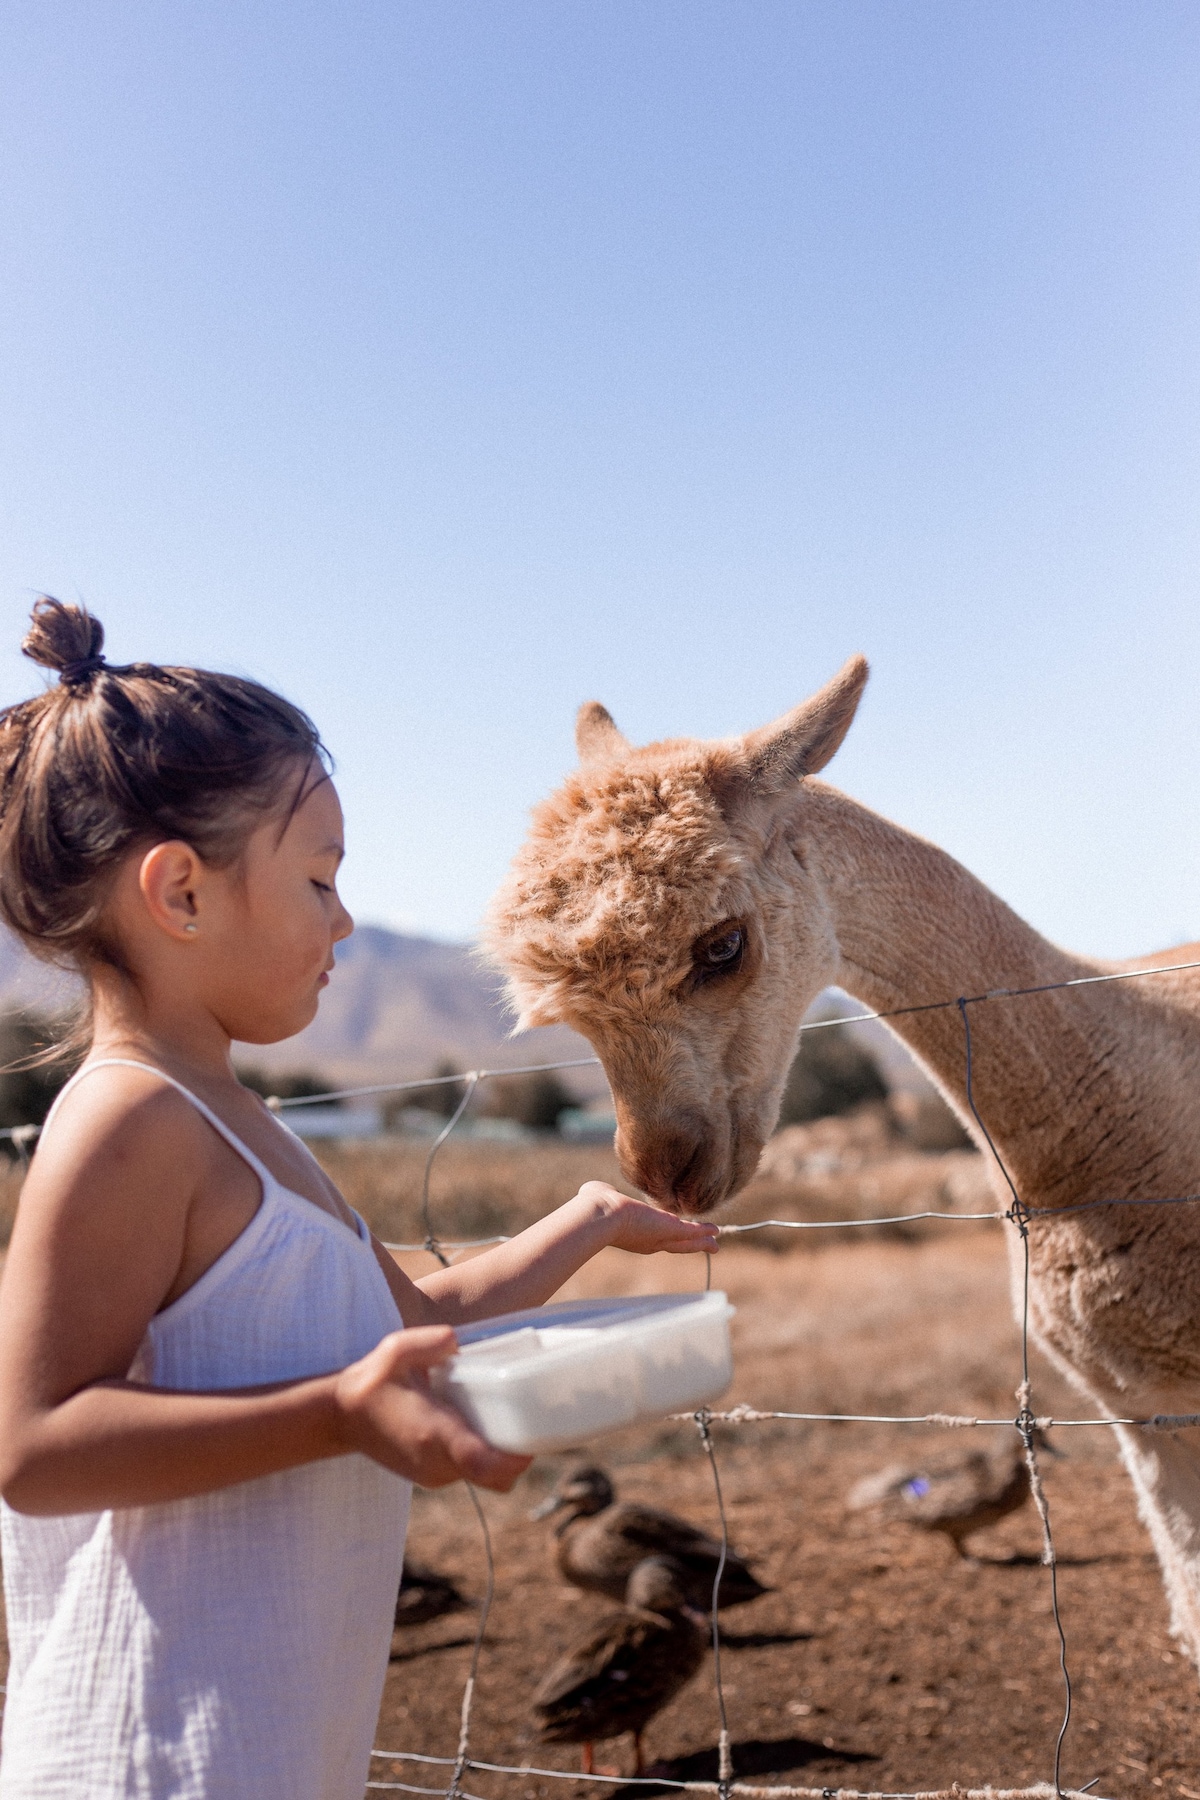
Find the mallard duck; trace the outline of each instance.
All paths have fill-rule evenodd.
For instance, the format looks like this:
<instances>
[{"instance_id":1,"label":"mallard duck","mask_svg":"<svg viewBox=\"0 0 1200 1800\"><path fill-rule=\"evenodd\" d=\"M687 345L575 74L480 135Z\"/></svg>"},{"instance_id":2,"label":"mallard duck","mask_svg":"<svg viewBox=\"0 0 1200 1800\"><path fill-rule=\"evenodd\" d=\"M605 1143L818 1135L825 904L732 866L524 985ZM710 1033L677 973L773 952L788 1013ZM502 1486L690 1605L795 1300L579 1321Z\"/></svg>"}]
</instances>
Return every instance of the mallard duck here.
<instances>
[{"instance_id":1,"label":"mallard duck","mask_svg":"<svg viewBox=\"0 0 1200 1800\"><path fill-rule=\"evenodd\" d=\"M623 1600L633 1570L648 1557L667 1558L676 1565L687 1603L708 1612L721 1549L719 1542L681 1518L637 1503L616 1501L612 1482L603 1469L589 1464L566 1475L547 1499L529 1514L535 1520L565 1510L566 1516L556 1528L558 1568L564 1579L575 1586ZM770 1591L754 1576L746 1560L733 1550L727 1552L718 1603L723 1608L748 1602Z\"/></svg>"},{"instance_id":2,"label":"mallard duck","mask_svg":"<svg viewBox=\"0 0 1200 1800\"><path fill-rule=\"evenodd\" d=\"M444 1615L470 1607L474 1603L464 1597L450 1578L412 1562L405 1558L403 1565L395 1612L395 1627L415 1626Z\"/></svg>"},{"instance_id":3,"label":"mallard duck","mask_svg":"<svg viewBox=\"0 0 1200 1800\"><path fill-rule=\"evenodd\" d=\"M545 1676L535 1695L532 1708L540 1743L581 1743L583 1774L594 1773L594 1743L633 1733L636 1776L644 1772L641 1736L648 1723L684 1686L702 1663L708 1638L702 1616L688 1605L677 1565L669 1558L647 1557L640 1562L629 1579L625 1609L607 1615L577 1639Z\"/></svg>"},{"instance_id":4,"label":"mallard duck","mask_svg":"<svg viewBox=\"0 0 1200 1800\"><path fill-rule=\"evenodd\" d=\"M1020 1509L1030 1498L1029 1474L1023 1446L1007 1437L987 1450L974 1450L952 1462L895 1464L859 1482L848 1496L847 1506L850 1511L877 1509L882 1516L947 1535L960 1557L970 1560L964 1544L968 1537ZM1037 1447L1054 1455L1060 1454L1040 1430L1034 1435Z\"/></svg>"}]
</instances>

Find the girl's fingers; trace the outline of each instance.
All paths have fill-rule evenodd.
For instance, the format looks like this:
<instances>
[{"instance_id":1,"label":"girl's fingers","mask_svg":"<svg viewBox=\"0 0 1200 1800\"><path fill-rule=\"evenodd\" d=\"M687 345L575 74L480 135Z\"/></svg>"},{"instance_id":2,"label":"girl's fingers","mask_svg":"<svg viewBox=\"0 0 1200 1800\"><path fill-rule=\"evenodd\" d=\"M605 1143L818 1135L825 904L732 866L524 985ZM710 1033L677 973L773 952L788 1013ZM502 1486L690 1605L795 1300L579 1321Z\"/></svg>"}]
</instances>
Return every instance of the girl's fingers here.
<instances>
[{"instance_id":1,"label":"girl's fingers","mask_svg":"<svg viewBox=\"0 0 1200 1800\"><path fill-rule=\"evenodd\" d=\"M455 1409L432 1395L420 1384L404 1380L402 1370L389 1379L378 1367L358 1392L352 1387L347 1397L349 1418L348 1447L363 1451L387 1467L425 1487L438 1488L463 1478L505 1492L528 1465L529 1458L514 1457L490 1447ZM384 1340L388 1351L394 1351L394 1344Z\"/></svg>"},{"instance_id":2,"label":"girl's fingers","mask_svg":"<svg viewBox=\"0 0 1200 1800\"><path fill-rule=\"evenodd\" d=\"M533 1457L516 1455L498 1450L479 1439L480 1449L461 1459L462 1474L472 1483L498 1492L508 1492L522 1473L530 1466Z\"/></svg>"},{"instance_id":3,"label":"girl's fingers","mask_svg":"<svg viewBox=\"0 0 1200 1800\"><path fill-rule=\"evenodd\" d=\"M414 1394L428 1390L427 1371L452 1357L457 1347L456 1335L449 1326L432 1326L395 1331L382 1339L371 1352L342 1371L335 1388L336 1401L353 1433L356 1416L369 1413L377 1404L388 1405L387 1395L399 1392Z\"/></svg>"},{"instance_id":4,"label":"girl's fingers","mask_svg":"<svg viewBox=\"0 0 1200 1800\"><path fill-rule=\"evenodd\" d=\"M533 1459L514 1455L492 1447L452 1407L424 1396L409 1396L407 1401L411 1410L415 1398L417 1410L432 1428L422 1453L415 1456L411 1474L420 1485L437 1487L463 1478L494 1491L507 1492Z\"/></svg>"},{"instance_id":5,"label":"girl's fingers","mask_svg":"<svg viewBox=\"0 0 1200 1800\"><path fill-rule=\"evenodd\" d=\"M385 1375L389 1378L403 1378L405 1372L430 1369L450 1359L457 1351L457 1338L451 1326L439 1325L404 1329L390 1334L379 1343L374 1354L380 1358Z\"/></svg>"},{"instance_id":6,"label":"girl's fingers","mask_svg":"<svg viewBox=\"0 0 1200 1800\"><path fill-rule=\"evenodd\" d=\"M662 1239L661 1248L676 1247L694 1252L715 1247L718 1240L717 1226L711 1224L688 1221L671 1220L671 1228L655 1233Z\"/></svg>"},{"instance_id":7,"label":"girl's fingers","mask_svg":"<svg viewBox=\"0 0 1200 1800\"><path fill-rule=\"evenodd\" d=\"M618 1219L618 1228L613 1241L619 1247L644 1253L660 1252L686 1254L715 1251L719 1241L716 1225L705 1221L686 1220L645 1203L627 1202Z\"/></svg>"}]
</instances>

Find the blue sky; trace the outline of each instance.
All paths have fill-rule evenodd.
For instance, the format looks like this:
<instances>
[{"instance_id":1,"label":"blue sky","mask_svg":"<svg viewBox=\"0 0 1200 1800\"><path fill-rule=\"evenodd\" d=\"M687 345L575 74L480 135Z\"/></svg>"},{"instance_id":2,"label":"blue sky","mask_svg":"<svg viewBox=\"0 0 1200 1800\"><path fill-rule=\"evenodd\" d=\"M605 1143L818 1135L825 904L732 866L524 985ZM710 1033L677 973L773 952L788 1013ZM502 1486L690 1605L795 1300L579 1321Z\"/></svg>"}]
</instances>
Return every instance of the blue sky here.
<instances>
[{"instance_id":1,"label":"blue sky","mask_svg":"<svg viewBox=\"0 0 1200 1800\"><path fill-rule=\"evenodd\" d=\"M875 665L863 713L830 775L854 795L947 846L1053 938L1115 955L1200 934L1197 683L1200 666L1200 13L1192 3L689 0L465 4L8 0L0 17L0 698L27 693L38 679L15 651L33 592L85 598L106 623L112 655L233 667L277 685L313 712L337 758L350 835L344 893L358 916L448 937L468 936L522 831L526 807L569 767L575 705L599 696L633 737L723 734L762 722L799 700L859 648Z\"/></svg>"}]
</instances>

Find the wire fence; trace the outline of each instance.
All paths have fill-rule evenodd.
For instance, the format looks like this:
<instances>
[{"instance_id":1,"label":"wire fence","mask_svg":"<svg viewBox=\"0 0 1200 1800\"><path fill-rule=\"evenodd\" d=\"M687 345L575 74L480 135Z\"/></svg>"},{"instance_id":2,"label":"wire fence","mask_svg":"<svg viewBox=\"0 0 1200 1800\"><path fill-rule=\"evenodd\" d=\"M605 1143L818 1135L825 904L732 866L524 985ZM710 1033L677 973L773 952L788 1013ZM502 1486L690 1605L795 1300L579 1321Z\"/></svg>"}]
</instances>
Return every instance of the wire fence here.
<instances>
[{"instance_id":1,"label":"wire fence","mask_svg":"<svg viewBox=\"0 0 1200 1800\"><path fill-rule=\"evenodd\" d=\"M650 1777L607 1777L534 1766L484 1761L470 1756L470 1737L477 1676L495 1587L495 1565L486 1517L474 1489L467 1485L481 1532L487 1571L487 1584L462 1697L457 1755L438 1758L414 1751L374 1749L376 1762L450 1771L445 1785L429 1786L372 1777L368 1790L435 1796L440 1800L484 1800L462 1785L468 1773L538 1779L716 1795L718 1800L745 1795L767 1800L1075 1800L1076 1795L1102 1800L1094 1791L1100 1777L1078 1789L1065 1789L1061 1782L1063 1751L1072 1718L1073 1692L1065 1627L1060 1607L1057 1554L1036 1450L1039 1430L1122 1426L1160 1433L1200 1427L1200 1413L1122 1417L1058 1418L1034 1412L1030 1373L1030 1233L1043 1219L1112 1206L1180 1206L1200 1203L1200 1192L1157 1198L1112 1196L1056 1207L1028 1207L976 1106L971 1008L1043 994L1200 969L1200 959L1151 968L1121 971L1020 988L999 988L887 1010L840 1015L802 1024L801 1033L872 1020L889 1020L921 1013L958 1010L964 1034L966 1103L1010 1200L1009 1206L973 1213L927 1210L856 1219L798 1220L765 1219L718 1227L722 1235L733 1236L768 1229L805 1231L902 1224L929 1219L963 1222L993 1219L1016 1228L1021 1258L1020 1365L1015 1414L1003 1419L945 1412L905 1415L764 1411L745 1406L671 1416L693 1422L711 1473L720 1525L720 1559L713 1585L710 1623L718 1736L718 1776L716 1782ZM736 1780L722 1673L718 1591L728 1549L728 1526L712 1424L744 1427L765 1421L941 1427L951 1429L1012 1427L1019 1436L1042 1535L1063 1692L1063 1711L1053 1750L1051 1780L1019 1788L961 1786L896 1793L839 1788L748 1783ZM444 1267L463 1252L511 1241L506 1235L443 1241L435 1231L429 1189L438 1154L467 1114L480 1085L487 1080L599 1065L599 1058L590 1057L339 1089L266 1101L276 1114L341 1100L419 1092L462 1082L464 1092L430 1147L423 1170L420 1212L424 1236L419 1242L387 1245L394 1252L428 1252ZM40 1126L23 1125L0 1130L25 1159L37 1138Z\"/></svg>"}]
</instances>

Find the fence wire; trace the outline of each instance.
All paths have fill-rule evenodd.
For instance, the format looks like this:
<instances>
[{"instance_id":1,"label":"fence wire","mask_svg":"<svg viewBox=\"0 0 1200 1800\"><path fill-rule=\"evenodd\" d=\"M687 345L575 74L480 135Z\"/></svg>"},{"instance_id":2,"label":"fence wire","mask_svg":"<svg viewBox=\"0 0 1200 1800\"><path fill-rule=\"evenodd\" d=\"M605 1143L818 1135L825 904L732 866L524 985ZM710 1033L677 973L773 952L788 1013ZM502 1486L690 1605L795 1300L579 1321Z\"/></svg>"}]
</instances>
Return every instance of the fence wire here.
<instances>
[{"instance_id":1,"label":"fence wire","mask_svg":"<svg viewBox=\"0 0 1200 1800\"><path fill-rule=\"evenodd\" d=\"M927 1012L958 1010L964 1035L966 1102L1011 1201L1009 1207L973 1213L926 1210L849 1220L759 1220L718 1227L724 1237L769 1229L807 1231L896 1225L930 1219L967 1222L992 1219L1013 1225L1021 1243L1020 1373L1014 1416L993 1419L943 1412L914 1415L869 1415L757 1410L748 1406L671 1415L694 1423L712 1476L722 1544L711 1604L714 1687L718 1727L718 1781L680 1781L664 1777L583 1777L570 1771L482 1761L469 1756L469 1744L477 1677L495 1585L494 1559L486 1517L474 1488L467 1486L483 1540L488 1581L462 1696L458 1748L454 1758L376 1749L375 1760L450 1770L447 1785L434 1787L371 1778L367 1789L433 1796L438 1800L484 1800L461 1785L467 1773L476 1773L713 1795L722 1800L754 1795L760 1800L1095 1800L1099 1776L1079 1789L1064 1789L1061 1780L1063 1751L1072 1716L1073 1695L1066 1633L1059 1602L1057 1561L1049 1509L1037 1456L1038 1430L1123 1426L1163 1432L1200 1427L1200 1414L1062 1419L1034 1413L1029 1368L1030 1324L1030 1228L1043 1218L1114 1206L1173 1206L1200 1203L1200 1192L1159 1198L1109 1197L1055 1207L1028 1207L977 1108L974 1090L974 1050L969 1009L983 1004L1198 969L1200 959L1146 969L1117 971L1018 988L999 988L896 1008L840 1015L801 1024L800 1033L874 1020L885 1021ZM949 1428L1014 1427L1020 1438L1042 1535L1063 1690L1063 1712L1054 1747L1052 1780L1020 1788L966 1787L891 1793L843 1788L751 1784L736 1780L722 1673L718 1591L728 1549L728 1530L712 1424L741 1426L764 1421L858 1423ZM420 1216L424 1234L421 1242L385 1246L395 1252L428 1252L445 1268L461 1253L510 1241L508 1235L442 1241L432 1223L429 1185L438 1154L463 1119L482 1081L600 1065L596 1056L337 1089L311 1095L269 1098L265 1104L276 1113L324 1104L466 1084L461 1098L430 1146L422 1177ZM0 1129L24 1162L41 1129L35 1123Z\"/></svg>"}]
</instances>

